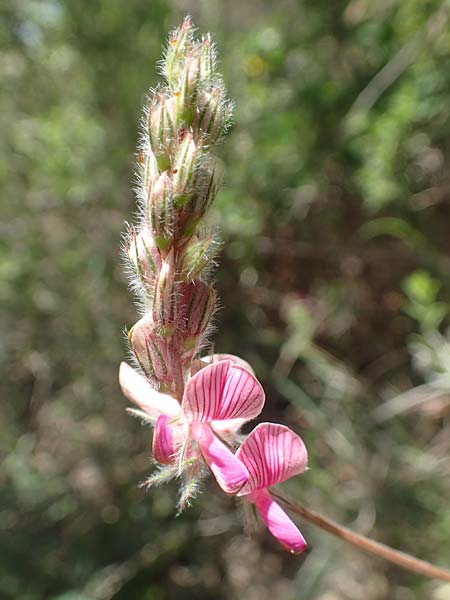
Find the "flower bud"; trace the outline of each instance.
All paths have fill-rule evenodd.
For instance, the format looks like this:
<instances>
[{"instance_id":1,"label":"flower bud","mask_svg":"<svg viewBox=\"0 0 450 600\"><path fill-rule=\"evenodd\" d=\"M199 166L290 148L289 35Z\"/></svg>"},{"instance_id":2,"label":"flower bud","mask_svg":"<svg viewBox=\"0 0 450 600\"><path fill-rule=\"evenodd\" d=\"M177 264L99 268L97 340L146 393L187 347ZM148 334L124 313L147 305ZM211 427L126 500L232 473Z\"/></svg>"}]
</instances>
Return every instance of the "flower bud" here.
<instances>
[{"instance_id":1,"label":"flower bud","mask_svg":"<svg viewBox=\"0 0 450 600\"><path fill-rule=\"evenodd\" d=\"M181 101L184 108L189 108L195 101L201 77L201 71L200 67L201 61L200 56L196 53L192 53L190 57L187 58L184 69L183 78L180 87L182 100Z\"/></svg>"},{"instance_id":2,"label":"flower bud","mask_svg":"<svg viewBox=\"0 0 450 600\"><path fill-rule=\"evenodd\" d=\"M187 238L193 235L198 224L213 201L217 194L220 184L220 179L215 170L210 170L203 166L196 169L192 187L194 191L191 195L186 197L185 212L186 217L183 222L182 227L182 237Z\"/></svg>"},{"instance_id":3,"label":"flower bud","mask_svg":"<svg viewBox=\"0 0 450 600\"><path fill-rule=\"evenodd\" d=\"M171 194L171 182L166 170L158 178L150 190L148 202L148 219L152 235L159 249L165 251L169 245L172 239L174 218L173 211L173 206Z\"/></svg>"},{"instance_id":4,"label":"flower bud","mask_svg":"<svg viewBox=\"0 0 450 600\"><path fill-rule=\"evenodd\" d=\"M232 105L223 101L223 91L219 86L209 91L205 91L200 94L199 101L199 110L196 120L196 124L202 132L210 145L214 144L220 137L228 127L231 117L232 109Z\"/></svg>"},{"instance_id":5,"label":"flower bud","mask_svg":"<svg viewBox=\"0 0 450 600\"><path fill-rule=\"evenodd\" d=\"M217 296L215 290L204 283L200 281L180 285L180 322L182 321L184 325L183 330L180 329L178 333L178 340L181 345L183 351L182 356L183 361L191 360L197 351L214 313Z\"/></svg>"},{"instance_id":6,"label":"flower bud","mask_svg":"<svg viewBox=\"0 0 450 600\"><path fill-rule=\"evenodd\" d=\"M146 151L142 150L138 155L138 163L139 167L140 183L146 194L152 182L156 180L159 175L159 171L157 161L155 155L150 151Z\"/></svg>"},{"instance_id":7,"label":"flower bud","mask_svg":"<svg viewBox=\"0 0 450 600\"><path fill-rule=\"evenodd\" d=\"M132 240L127 251L128 256L136 268L136 270L145 288L148 289L152 288L156 276L161 270L162 261L160 253L148 228L146 227L137 235L134 233Z\"/></svg>"},{"instance_id":8,"label":"flower bud","mask_svg":"<svg viewBox=\"0 0 450 600\"><path fill-rule=\"evenodd\" d=\"M209 34L207 34L203 39L201 44L200 51L200 76L203 81L208 81L213 76L215 69L216 57L216 53L214 45Z\"/></svg>"},{"instance_id":9,"label":"flower bud","mask_svg":"<svg viewBox=\"0 0 450 600\"><path fill-rule=\"evenodd\" d=\"M187 198L187 194L191 191L191 185L194 175L196 162L198 155L196 144L191 133L186 134L177 151L174 163L173 174L173 184L174 194L176 195L175 204L179 207L183 205Z\"/></svg>"},{"instance_id":10,"label":"flower bud","mask_svg":"<svg viewBox=\"0 0 450 600\"><path fill-rule=\"evenodd\" d=\"M158 165L161 170L166 170L169 165L169 158L175 136L176 126L176 115L174 111L174 98L167 98L163 93L155 96L149 110L148 119L150 143L153 151L157 157Z\"/></svg>"},{"instance_id":11,"label":"flower bud","mask_svg":"<svg viewBox=\"0 0 450 600\"><path fill-rule=\"evenodd\" d=\"M192 40L193 26L189 17L186 17L181 26L174 33L169 40L164 63L164 73L169 84L172 87L177 84L185 57L192 45Z\"/></svg>"},{"instance_id":12,"label":"flower bud","mask_svg":"<svg viewBox=\"0 0 450 600\"><path fill-rule=\"evenodd\" d=\"M175 274L174 249L172 248L167 257L163 262L155 286L154 302L152 307L153 323L157 326L159 335L168 339L172 336L175 325L175 317L177 305L177 300L175 292Z\"/></svg>"},{"instance_id":13,"label":"flower bud","mask_svg":"<svg viewBox=\"0 0 450 600\"><path fill-rule=\"evenodd\" d=\"M181 269L180 276L186 281L191 281L197 278L207 265L213 263L213 259L218 249L218 244L211 238L205 239L194 239L185 249L181 258Z\"/></svg>"},{"instance_id":14,"label":"flower bud","mask_svg":"<svg viewBox=\"0 0 450 600\"><path fill-rule=\"evenodd\" d=\"M139 364L146 375L152 380L160 384L166 385L171 383L172 379L171 369L168 364L167 355L167 341L158 334L158 329L155 325L151 317L145 316L136 323L129 332L128 337L131 348Z\"/></svg>"}]
</instances>

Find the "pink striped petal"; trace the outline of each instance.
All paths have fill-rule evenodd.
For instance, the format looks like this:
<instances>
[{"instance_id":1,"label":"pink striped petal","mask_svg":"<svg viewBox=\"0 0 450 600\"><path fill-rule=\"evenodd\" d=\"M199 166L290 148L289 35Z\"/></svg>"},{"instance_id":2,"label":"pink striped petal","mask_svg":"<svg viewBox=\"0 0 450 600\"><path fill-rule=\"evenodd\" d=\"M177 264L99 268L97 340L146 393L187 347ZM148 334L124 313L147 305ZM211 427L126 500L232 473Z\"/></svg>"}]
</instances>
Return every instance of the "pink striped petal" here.
<instances>
[{"instance_id":1,"label":"pink striped petal","mask_svg":"<svg viewBox=\"0 0 450 600\"><path fill-rule=\"evenodd\" d=\"M249 496L249 500L253 502L270 532L281 544L286 550L293 554L300 554L306 549L307 545L306 541L299 530L290 518L284 511L279 504L275 502L267 490L258 490Z\"/></svg>"},{"instance_id":2,"label":"pink striped petal","mask_svg":"<svg viewBox=\"0 0 450 600\"><path fill-rule=\"evenodd\" d=\"M235 455L243 462L249 473L249 479L247 483L241 490L239 495L244 495L282 482L304 471L307 464L307 451L302 439L288 428L282 425L269 423L261 423L247 437Z\"/></svg>"},{"instance_id":3,"label":"pink striped petal","mask_svg":"<svg viewBox=\"0 0 450 600\"><path fill-rule=\"evenodd\" d=\"M241 358L235 355L231 354L212 354L200 358L193 361L191 368L191 375L193 375L206 366L215 363L226 360L230 360L234 364L242 367L249 371L250 373L254 374L254 370L248 362Z\"/></svg>"},{"instance_id":4,"label":"pink striped petal","mask_svg":"<svg viewBox=\"0 0 450 600\"><path fill-rule=\"evenodd\" d=\"M231 361L227 360L212 364L202 369L190 379L185 389L182 406L186 420L191 423L200 422L204 423L208 422L241 418L247 420L255 418L262 410L265 398L263 389L257 379L251 373L241 366L233 365Z\"/></svg>"},{"instance_id":5,"label":"pink striped petal","mask_svg":"<svg viewBox=\"0 0 450 600\"><path fill-rule=\"evenodd\" d=\"M152 448L153 452L153 456L157 462L164 464L175 463L175 454L176 448L175 442L174 427L169 422L171 418L166 415L160 415L157 420L154 431Z\"/></svg>"},{"instance_id":6,"label":"pink striped petal","mask_svg":"<svg viewBox=\"0 0 450 600\"><path fill-rule=\"evenodd\" d=\"M192 436L196 441L206 462L210 468L222 490L227 493L232 494L237 492L244 485L248 478L248 472L244 465L238 460L228 447L215 436L210 426L206 424L195 423L191 427Z\"/></svg>"},{"instance_id":7,"label":"pink striped petal","mask_svg":"<svg viewBox=\"0 0 450 600\"><path fill-rule=\"evenodd\" d=\"M126 363L122 362L120 366L119 375L119 380L122 391L126 398L136 405L154 420L156 420L160 414L165 414L175 418L180 412L180 405L175 399L168 395L159 392L150 385L147 379Z\"/></svg>"},{"instance_id":8,"label":"pink striped petal","mask_svg":"<svg viewBox=\"0 0 450 600\"><path fill-rule=\"evenodd\" d=\"M254 375L254 370L248 362L236 355L230 354L226 354L221 354L214 354L213 353L211 363L219 362L225 360L230 360L234 365L243 367L248 371Z\"/></svg>"},{"instance_id":9,"label":"pink striped petal","mask_svg":"<svg viewBox=\"0 0 450 600\"><path fill-rule=\"evenodd\" d=\"M234 437L241 427L245 424L247 420L242 418L238 418L236 419L228 419L213 421L211 423L213 430L217 432L220 436L230 434Z\"/></svg>"}]
</instances>

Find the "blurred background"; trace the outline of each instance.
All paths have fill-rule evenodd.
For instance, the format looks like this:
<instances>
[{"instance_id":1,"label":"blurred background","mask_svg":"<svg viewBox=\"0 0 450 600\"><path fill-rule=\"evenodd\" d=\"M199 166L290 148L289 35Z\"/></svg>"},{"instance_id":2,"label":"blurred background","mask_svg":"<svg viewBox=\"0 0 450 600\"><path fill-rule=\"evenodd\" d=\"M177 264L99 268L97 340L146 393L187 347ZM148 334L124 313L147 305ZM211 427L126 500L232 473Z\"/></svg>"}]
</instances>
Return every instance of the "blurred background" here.
<instances>
[{"instance_id":1,"label":"blurred background","mask_svg":"<svg viewBox=\"0 0 450 600\"><path fill-rule=\"evenodd\" d=\"M450 261L450 51L449 2L426 0L246 0L91 0L2 0L0 8L0 170L2 219L0 241L1 368L0 443L0 598L7 600L207 599L354 600L449 600L450 587L415 576L351 548L305 523L301 524L311 548L304 557L288 556L263 529L246 538L239 511L210 481L192 508L175 520L176 485L146 492L137 486L151 470L149 432L125 413L126 402L117 387L117 367L126 354L122 330L137 320L118 252L124 221L133 215L133 157L144 94L158 79L155 66L168 33L189 11L203 34L209 30L217 41L224 80L236 104L234 127L219 152L226 167L226 183L210 216L225 240L216 281L223 305L217 319L216 351L238 353L253 364L269 398L261 419L281 421L302 435L310 452L310 472L283 485L283 489L301 502L358 531L444 566L450 566Z\"/></svg>"}]
</instances>

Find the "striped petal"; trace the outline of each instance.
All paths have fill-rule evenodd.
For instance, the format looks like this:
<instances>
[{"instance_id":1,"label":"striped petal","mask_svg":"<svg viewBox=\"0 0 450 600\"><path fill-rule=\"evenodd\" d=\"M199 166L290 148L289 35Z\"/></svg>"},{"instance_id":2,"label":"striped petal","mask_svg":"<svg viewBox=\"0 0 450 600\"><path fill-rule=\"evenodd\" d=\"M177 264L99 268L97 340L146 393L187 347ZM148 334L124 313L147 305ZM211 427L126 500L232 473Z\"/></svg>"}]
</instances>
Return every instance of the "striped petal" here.
<instances>
[{"instance_id":1,"label":"striped petal","mask_svg":"<svg viewBox=\"0 0 450 600\"><path fill-rule=\"evenodd\" d=\"M267 490L258 490L249 496L249 500L254 503L257 509L270 532L281 544L286 550L293 554L300 554L306 549L307 545L306 541L299 530L290 518L284 511L279 504L275 502Z\"/></svg>"},{"instance_id":2,"label":"striped petal","mask_svg":"<svg viewBox=\"0 0 450 600\"><path fill-rule=\"evenodd\" d=\"M225 419L221 420L213 421L211 423L213 430L217 432L221 436L231 435L234 439L236 434L246 422L248 420L240 418L236 419Z\"/></svg>"},{"instance_id":3,"label":"striped petal","mask_svg":"<svg viewBox=\"0 0 450 600\"><path fill-rule=\"evenodd\" d=\"M249 371L250 373L254 374L254 370L248 362L241 358L235 355L231 354L213 354L211 355L207 355L198 359L194 360L191 367L191 374L193 375L206 366L215 363L226 360L230 360L234 364L242 367Z\"/></svg>"},{"instance_id":4,"label":"striped petal","mask_svg":"<svg viewBox=\"0 0 450 600\"><path fill-rule=\"evenodd\" d=\"M122 362L120 366L119 375L119 380L122 391L126 398L137 406L154 420L156 421L159 415L165 414L171 417L177 416L180 412L180 405L175 399L168 395L159 392L150 385L147 379L126 363Z\"/></svg>"},{"instance_id":5,"label":"striped petal","mask_svg":"<svg viewBox=\"0 0 450 600\"><path fill-rule=\"evenodd\" d=\"M282 482L304 471L307 464L307 451L302 439L288 428L282 425L269 423L261 423L247 437L235 455L243 462L249 473L249 479L247 483L241 490L239 495L244 495Z\"/></svg>"},{"instance_id":6,"label":"striped petal","mask_svg":"<svg viewBox=\"0 0 450 600\"><path fill-rule=\"evenodd\" d=\"M254 375L254 370L248 362L241 358L236 355L230 354L213 354L211 358L212 358L211 362L213 363L225 360L230 360L234 365L241 366Z\"/></svg>"},{"instance_id":7,"label":"striped petal","mask_svg":"<svg viewBox=\"0 0 450 600\"><path fill-rule=\"evenodd\" d=\"M235 456L228 447L215 436L210 426L206 424L196 423L191 426L191 432L193 437L198 444L206 463L207 463L221 488L225 492L231 494L236 493L246 482L248 478L248 473L245 467Z\"/></svg>"},{"instance_id":8,"label":"striped petal","mask_svg":"<svg viewBox=\"0 0 450 600\"><path fill-rule=\"evenodd\" d=\"M175 438L173 426L169 424L170 418L166 415L160 415L157 420L154 431L152 448L153 452L153 456L156 461L163 464L175 463L175 447L174 438Z\"/></svg>"},{"instance_id":9,"label":"striped petal","mask_svg":"<svg viewBox=\"0 0 450 600\"><path fill-rule=\"evenodd\" d=\"M182 405L182 410L187 421L193 423L202 423L232 419L241 419L250 420L256 417L262 410L265 397L262 387L256 378L246 369L227 360L212 364L202 369L190 379L185 390Z\"/></svg>"}]
</instances>

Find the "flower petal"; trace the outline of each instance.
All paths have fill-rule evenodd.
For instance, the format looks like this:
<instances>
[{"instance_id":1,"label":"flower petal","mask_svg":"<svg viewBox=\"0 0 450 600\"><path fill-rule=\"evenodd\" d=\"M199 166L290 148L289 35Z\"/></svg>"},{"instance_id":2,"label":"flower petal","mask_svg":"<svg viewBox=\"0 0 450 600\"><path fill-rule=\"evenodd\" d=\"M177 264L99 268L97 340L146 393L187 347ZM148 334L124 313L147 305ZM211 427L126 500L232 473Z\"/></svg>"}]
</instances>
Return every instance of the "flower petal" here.
<instances>
[{"instance_id":1,"label":"flower petal","mask_svg":"<svg viewBox=\"0 0 450 600\"><path fill-rule=\"evenodd\" d=\"M253 502L269 530L272 534L281 544L288 551L293 554L300 554L306 549L307 545L306 541L299 530L290 518L284 511L279 504L275 502L267 490L260 490L250 495L249 499Z\"/></svg>"},{"instance_id":2,"label":"flower petal","mask_svg":"<svg viewBox=\"0 0 450 600\"><path fill-rule=\"evenodd\" d=\"M119 375L119 380L122 391L126 398L136 405L154 420L156 420L160 414L165 414L171 417L177 416L180 412L180 405L175 399L168 395L159 392L150 385L147 379L126 363L122 362L120 366Z\"/></svg>"},{"instance_id":3,"label":"flower petal","mask_svg":"<svg viewBox=\"0 0 450 600\"><path fill-rule=\"evenodd\" d=\"M230 360L234 364L242 367L246 369L251 373L254 374L254 370L248 362L241 358L235 355L231 354L213 354L211 355L207 355L193 361L191 369L191 375L195 374L201 369L208 365L222 361L226 360Z\"/></svg>"},{"instance_id":4,"label":"flower petal","mask_svg":"<svg viewBox=\"0 0 450 600\"><path fill-rule=\"evenodd\" d=\"M210 468L222 490L227 493L231 494L235 493L244 485L248 478L248 472L244 465L238 460L228 447L215 436L210 426L206 424L195 423L191 427L192 436L196 441L206 462Z\"/></svg>"},{"instance_id":5,"label":"flower petal","mask_svg":"<svg viewBox=\"0 0 450 600\"><path fill-rule=\"evenodd\" d=\"M187 421L193 423L217 421L221 420L241 418L248 420L255 418L263 408L265 396L261 385L255 377L247 369L233 364L228 360L212 364L202 369L190 379L185 389L182 405L182 409Z\"/></svg>"},{"instance_id":6,"label":"flower petal","mask_svg":"<svg viewBox=\"0 0 450 600\"><path fill-rule=\"evenodd\" d=\"M304 471L307 464L307 450L301 438L288 428L282 425L269 423L261 423L247 437L239 449L236 455L248 469L249 479L247 483L241 490L239 495L243 495L272 486Z\"/></svg>"},{"instance_id":7,"label":"flower petal","mask_svg":"<svg viewBox=\"0 0 450 600\"><path fill-rule=\"evenodd\" d=\"M231 435L234 439L236 436L236 434L246 422L246 419L240 418L235 419L225 419L221 420L213 421L211 423L213 430L217 432L221 436Z\"/></svg>"},{"instance_id":8,"label":"flower petal","mask_svg":"<svg viewBox=\"0 0 450 600\"><path fill-rule=\"evenodd\" d=\"M154 431L152 448L153 452L153 456L157 462L164 464L170 464L175 462L174 454L175 456L174 430L173 426L169 424L170 418L166 415L160 415L157 420Z\"/></svg>"}]
</instances>

